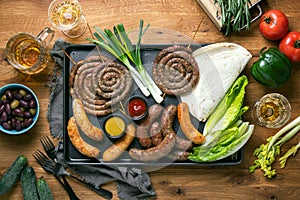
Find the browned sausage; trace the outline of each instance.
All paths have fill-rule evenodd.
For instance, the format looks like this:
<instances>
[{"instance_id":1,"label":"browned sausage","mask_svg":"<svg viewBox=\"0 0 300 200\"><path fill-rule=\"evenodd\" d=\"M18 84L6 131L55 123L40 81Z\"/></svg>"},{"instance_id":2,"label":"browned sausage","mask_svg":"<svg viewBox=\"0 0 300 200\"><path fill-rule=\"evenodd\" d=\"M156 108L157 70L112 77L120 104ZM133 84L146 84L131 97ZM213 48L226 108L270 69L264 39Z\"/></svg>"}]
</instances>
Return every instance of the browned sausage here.
<instances>
[{"instance_id":1,"label":"browned sausage","mask_svg":"<svg viewBox=\"0 0 300 200\"><path fill-rule=\"evenodd\" d=\"M184 161L188 160L189 152L180 150L175 149L177 150L174 150L167 155L166 157L170 159L171 160L176 161L174 160L180 161Z\"/></svg>"},{"instance_id":2,"label":"browned sausage","mask_svg":"<svg viewBox=\"0 0 300 200\"><path fill-rule=\"evenodd\" d=\"M180 136L176 136L176 141L175 146L177 149L184 150L190 150L193 146L192 142L189 140L184 139L179 137Z\"/></svg>"},{"instance_id":3,"label":"browned sausage","mask_svg":"<svg viewBox=\"0 0 300 200\"><path fill-rule=\"evenodd\" d=\"M103 161L112 161L116 159L126 150L133 140L135 136L135 131L136 129L134 125L132 124L128 124L126 130L126 134L116 141L114 144L104 151L103 156Z\"/></svg>"},{"instance_id":4,"label":"browned sausage","mask_svg":"<svg viewBox=\"0 0 300 200\"><path fill-rule=\"evenodd\" d=\"M178 111L177 113L180 126L181 129L188 139L192 141L195 144L203 144L205 140L205 138L193 125L190 118L189 109L187 104L183 102L182 102L178 104Z\"/></svg>"},{"instance_id":5,"label":"browned sausage","mask_svg":"<svg viewBox=\"0 0 300 200\"><path fill-rule=\"evenodd\" d=\"M138 149L136 148L132 148L129 150L129 154L133 159L145 162L154 161L162 158L166 156L167 154L171 152L175 144L175 137L176 135L174 131L173 130L169 130L167 134L161 143L157 146L149 148L145 150Z\"/></svg>"},{"instance_id":6,"label":"browned sausage","mask_svg":"<svg viewBox=\"0 0 300 200\"><path fill-rule=\"evenodd\" d=\"M199 80L199 72L198 65L195 59L192 55L192 49L182 46L174 45L176 46L171 46L162 50L155 58L153 62L152 71L153 79L159 88L166 94L173 95L177 95L184 94L190 91L195 87Z\"/></svg>"},{"instance_id":7,"label":"browned sausage","mask_svg":"<svg viewBox=\"0 0 300 200\"><path fill-rule=\"evenodd\" d=\"M90 138L99 141L103 139L103 131L97 127L94 126L89 120L84 109L84 107L80 99L74 99L72 104L73 108L73 112L76 123L82 132L88 136Z\"/></svg>"},{"instance_id":8,"label":"browned sausage","mask_svg":"<svg viewBox=\"0 0 300 200\"><path fill-rule=\"evenodd\" d=\"M97 148L85 142L81 137L76 124L74 117L71 117L68 122L68 124L67 129L70 140L74 147L81 153L86 156L90 157L94 157L96 158L100 154L100 150Z\"/></svg>"},{"instance_id":9,"label":"browned sausage","mask_svg":"<svg viewBox=\"0 0 300 200\"><path fill-rule=\"evenodd\" d=\"M148 115L143 119L137 128L137 133L136 133L138 140L140 144L143 148L149 148L152 146L152 142L151 139L148 134L150 126L157 117L161 114L162 110L162 106L158 104L155 104L151 106L148 111Z\"/></svg>"},{"instance_id":10,"label":"browned sausage","mask_svg":"<svg viewBox=\"0 0 300 200\"><path fill-rule=\"evenodd\" d=\"M170 123L169 126L164 130L165 136L162 142L157 146L149 148L150 149L143 150L135 148L131 148L129 151L129 154L133 159L146 162L150 161L154 161L160 159L164 157L171 152L175 145L176 135L172 128L170 125L173 121L164 119L166 122ZM169 117L173 120L176 113L177 109L175 105L169 105L164 111L162 115L166 118Z\"/></svg>"},{"instance_id":11,"label":"browned sausage","mask_svg":"<svg viewBox=\"0 0 300 200\"><path fill-rule=\"evenodd\" d=\"M133 81L131 75L126 67L115 62L110 61L104 62L100 61L96 62L85 62L78 68L74 79L72 83L73 86L71 90L73 99L80 99L82 102L87 113L98 116L105 116L115 111L119 106L119 102L127 97L131 89Z\"/></svg>"},{"instance_id":12,"label":"browned sausage","mask_svg":"<svg viewBox=\"0 0 300 200\"><path fill-rule=\"evenodd\" d=\"M73 66L70 72L70 73L69 77L68 82L70 88L70 92L71 96L73 95L74 91L73 92L74 81L78 68L85 62L83 61L84 60L80 61Z\"/></svg>"},{"instance_id":13,"label":"browned sausage","mask_svg":"<svg viewBox=\"0 0 300 200\"><path fill-rule=\"evenodd\" d=\"M160 144L162 142L163 138L161 128L159 123L157 122L155 122L151 124L150 129L150 135L152 142L153 145L156 146Z\"/></svg>"},{"instance_id":14,"label":"browned sausage","mask_svg":"<svg viewBox=\"0 0 300 200\"><path fill-rule=\"evenodd\" d=\"M177 112L177 107L174 105L170 105L166 107L162 115L161 120L161 125L163 136L167 135L166 134L166 131L172 129L172 125Z\"/></svg>"}]
</instances>

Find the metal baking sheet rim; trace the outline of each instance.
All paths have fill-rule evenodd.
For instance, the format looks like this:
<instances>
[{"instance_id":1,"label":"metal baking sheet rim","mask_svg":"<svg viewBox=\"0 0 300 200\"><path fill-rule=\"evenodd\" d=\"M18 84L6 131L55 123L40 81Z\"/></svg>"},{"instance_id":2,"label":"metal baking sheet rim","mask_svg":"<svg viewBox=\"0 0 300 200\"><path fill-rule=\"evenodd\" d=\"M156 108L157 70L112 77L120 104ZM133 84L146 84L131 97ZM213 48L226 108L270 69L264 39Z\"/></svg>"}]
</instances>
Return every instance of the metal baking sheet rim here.
<instances>
[{"instance_id":1,"label":"metal baking sheet rim","mask_svg":"<svg viewBox=\"0 0 300 200\"><path fill-rule=\"evenodd\" d=\"M64 70L63 74L64 78L63 95L64 116L63 117L63 137L64 135L63 144L64 146L63 151L63 155L66 162L70 165L95 165L118 166L132 166L147 167L156 166L158 167L163 166L167 167L168 166L223 166L236 165L241 163L244 157L244 152L243 148L242 148L234 154L236 158L235 160L226 161L227 157L221 160L210 162L204 162L182 161L177 161L170 163L148 162L141 162L135 161L133 162L129 159L123 162L103 162L102 160L98 160L94 158L88 158L86 157L81 159L75 158L77 159L72 158L69 154L70 149L68 147L71 143L67 131L67 125L69 118L69 110L67 106L69 107L69 100L68 77L69 73L71 62L68 57L64 54ZM71 56L73 60L78 61L75 56L73 59L71 52L76 51L84 51L86 50L89 54L94 48L95 50L95 45L89 44L74 44L67 47L66 50L67 54ZM142 49L162 49L175 44L148 44L146 45L142 45ZM190 48L199 48L208 44L192 44ZM181 44L186 46L188 44Z\"/></svg>"}]
</instances>

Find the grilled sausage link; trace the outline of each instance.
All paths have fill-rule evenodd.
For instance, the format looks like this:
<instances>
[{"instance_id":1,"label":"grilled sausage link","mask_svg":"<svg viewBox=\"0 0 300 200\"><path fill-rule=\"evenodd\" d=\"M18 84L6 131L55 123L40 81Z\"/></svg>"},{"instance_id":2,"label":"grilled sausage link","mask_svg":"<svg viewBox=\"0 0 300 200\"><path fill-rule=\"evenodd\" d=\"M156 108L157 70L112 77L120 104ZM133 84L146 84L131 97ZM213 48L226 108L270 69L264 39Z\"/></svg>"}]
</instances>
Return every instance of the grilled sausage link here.
<instances>
[{"instance_id":1,"label":"grilled sausage link","mask_svg":"<svg viewBox=\"0 0 300 200\"><path fill-rule=\"evenodd\" d=\"M180 136L176 136L176 141L175 146L177 149L184 150L190 150L193 146L192 142L189 140L184 139L179 137Z\"/></svg>"},{"instance_id":2,"label":"grilled sausage link","mask_svg":"<svg viewBox=\"0 0 300 200\"><path fill-rule=\"evenodd\" d=\"M158 54L155 58L153 62L152 70L153 74L153 79L157 85L165 94L174 95L179 95L187 93L191 91L195 87L199 80L199 72L198 65L196 61L192 55L192 49L182 46L175 45L164 49L160 52Z\"/></svg>"},{"instance_id":3,"label":"grilled sausage link","mask_svg":"<svg viewBox=\"0 0 300 200\"><path fill-rule=\"evenodd\" d=\"M101 151L97 148L85 142L80 135L79 131L75 121L74 117L71 117L68 122L68 124L67 129L69 138L74 147L82 154L88 157L93 157L97 158L99 156L100 152Z\"/></svg>"},{"instance_id":4,"label":"grilled sausage link","mask_svg":"<svg viewBox=\"0 0 300 200\"><path fill-rule=\"evenodd\" d=\"M145 162L154 161L160 159L164 157L170 152L171 152L175 144L175 137L176 135L174 131L173 130L169 130L167 134L161 143L157 146L149 148L150 149L143 150L135 148L131 148L129 151L129 154L133 159Z\"/></svg>"},{"instance_id":5,"label":"grilled sausage link","mask_svg":"<svg viewBox=\"0 0 300 200\"><path fill-rule=\"evenodd\" d=\"M180 161L184 161L188 160L189 152L180 150L175 149L177 150L174 150L167 155L166 157L170 159L171 160L176 161L174 160Z\"/></svg>"},{"instance_id":6,"label":"grilled sausage link","mask_svg":"<svg viewBox=\"0 0 300 200\"><path fill-rule=\"evenodd\" d=\"M150 132L150 136L152 141L153 146L157 146L158 145L162 142L163 138L163 137L161 129L159 122L155 122L151 124L149 132Z\"/></svg>"},{"instance_id":7,"label":"grilled sausage link","mask_svg":"<svg viewBox=\"0 0 300 200\"><path fill-rule=\"evenodd\" d=\"M139 142L142 147L146 149L151 147L152 146L152 142L151 139L148 134L150 125L151 125L156 118L161 114L162 110L162 106L158 104L155 104L151 106L148 111L148 115L143 119L137 128L137 132L136 134Z\"/></svg>"},{"instance_id":8,"label":"grilled sausage link","mask_svg":"<svg viewBox=\"0 0 300 200\"><path fill-rule=\"evenodd\" d=\"M166 136L167 131L172 129L172 125L177 112L177 107L174 105L170 105L166 107L162 115L161 120L161 127L163 135L164 136Z\"/></svg>"},{"instance_id":9,"label":"grilled sausage link","mask_svg":"<svg viewBox=\"0 0 300 200\"><path fill-rule=\"evenodd\" d=\"M114 144L104 151L103 156L103 161L112 161L118 158L129 146L133 140L135 136L136 127L132 124L128 124L126 130L126 134L116 141Z\"/></svg>"},{"instance_id":10,"label":"grilled sausage link","mask_svg":"<svg viewBox=\"0 0 300 200\"><path fill-rule=\"evenodd\" d=\"M73 113L76 123L82 132L88 136L90 138L95 140L100 141L103 139L103 131L97 127L96 127L90 122L84 109L84 107L81 100L77 99L74 99L72 104L73 108Z\"/></svg>"},{"instance_id":11,"label":"grilled sausage link","mask_svg":"<svg viewBox=\"0 0 300 200\"><path fill-rule=\"evenodd\" d=\"M182 102L178 104L178 111L177 113L179 122L181 129L188 139L192 141L195 144L203 144L205 140L205 138L193 125L190 118L189 109L187 104L183 102Z\"/></svg>"},{"instance_id":12,"label":"grilled sausage link","mask_svg":"<svg viewBox=\"0 0 300 200\"><path fill-rule=\"evenodd\" d=\"M164 127L169 127L162 131L165 135L165 136L162 142L157 146L149 148L150 149L143 150L135 148L131 148L129 151L129 154L133 159L145 162L154 161L158 160L164 157L171 152L175 145L176 135L172 128L171 124L173 123L173 120L166 120L165 118L175 119L174 118L175 114L176 116L177 109L175 105L169 105L164 111L162 115L164 117L164 122L166 122L171 123L167 125Z\"/></svg>"}]
</instances>

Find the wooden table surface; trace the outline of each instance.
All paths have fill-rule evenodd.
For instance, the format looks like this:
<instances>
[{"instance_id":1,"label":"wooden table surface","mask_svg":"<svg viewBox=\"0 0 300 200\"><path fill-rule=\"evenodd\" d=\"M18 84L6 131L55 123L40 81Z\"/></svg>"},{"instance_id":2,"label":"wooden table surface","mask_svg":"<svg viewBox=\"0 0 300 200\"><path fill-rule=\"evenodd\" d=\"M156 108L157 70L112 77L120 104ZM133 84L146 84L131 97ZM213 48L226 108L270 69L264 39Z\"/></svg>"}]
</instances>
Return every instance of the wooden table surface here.
<instances>
[{"instance_id":1,"label":"wooden table surface","mask_svg":"<svg viewBox=\"0 0 300 200\"><path fill-rule=\"evenodd\" d=\"M251 106L255 100L270 92L280 92L289 99L293 110L291 119L296 118L300 113L300 65L294 65L291 79L281 89L271 90L258 84L250 75L251 64L258 59L259 50L265 46L278 46L277 42L266 40L260 33L257 21L252 24L250 31L244 31L225 37L220 33L195 0L93 0L89 1L80 1L87 19L91 27L110 28L114 25L121 22L127 27L138 27L139 19L143 19L153 27L163 30L152 37L151 43L161 40L165 42L176 42L183 39L180 35L186 35L189 39L195 34L198 24L202 21L199 30L195 36L194 42L202 43L233 42L241 45L248 49L253 55L244 72L248 76L249 82L246 95L245 105ZM264 142L266 138L274 134L278 130L264 128L257 125L253 134L244 149L244 158L241 164L233 166L203 167L169 167L149 173L154 188L157 193L157 199L289 199L298 199L300 195L300 160L299 153L289 160L285 169L280 169L278 162L274 163L274 168L278 170L278 176L270 180L264 177L262 172L258 170L251 175L248 170L254 159L253 150ZM37 148L42 148L39 139L45 135L50 135L49 126L46 115L49 98L49 90L48 85L53 69L53 63L49 64L48 68L38 75L28 77L14 69L5 59L5 45L9 38L17 32L29 32L36 35L46 26L51 26L47 16L47 10L51 0L17 0L0 0L0 87L10 83L23 83L35 91L39 99L41 108L40 116L37 124L30 132L19 136L10 136L4 133L0 133L0 174L2 175L19 154L23 154L28 157L29 163L35 170L38 177L44 176L49 185L56 199L67 199L67 194L54 178L41 169L31 155ZM290 30L300 31L300 0L265 0L260 4L264 12L271 9L279 9L285 12L288 18ZM72 186L81 199L100 199L97 195L76 182L70 180ZM7 194L0 197L0 199L23 199L20 182ZM90 36L89 32L77 39L70 39L64 36L59 30L56 29L55 39L62 38L74 43L87 43L85 38ZM283 146L283 152L299 141L298 135ZM103 186L113 192L114 199L118 199L115 184L111 183ZM159 37L160 33L165 36L164 31L168 32L168 29L179 33L168 37ZM254 123L249 111L245 115L245 120Z\"/></svg>"}]
</instances>

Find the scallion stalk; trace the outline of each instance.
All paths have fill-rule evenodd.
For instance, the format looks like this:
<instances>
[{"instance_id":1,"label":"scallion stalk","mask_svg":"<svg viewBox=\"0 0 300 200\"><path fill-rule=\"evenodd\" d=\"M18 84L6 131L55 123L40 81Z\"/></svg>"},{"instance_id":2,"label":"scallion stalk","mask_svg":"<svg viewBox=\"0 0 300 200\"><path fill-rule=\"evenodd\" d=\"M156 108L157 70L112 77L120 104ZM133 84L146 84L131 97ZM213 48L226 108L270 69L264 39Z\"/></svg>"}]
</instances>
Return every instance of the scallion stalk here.
<instances>
[{"instance_id":1,"label":"scallion stalk","mask_svg":"<svg viewBox=\"0 0 300 200\"><path fill-rule=\"evenodd\" d=\"M144 67L141 59L140 48L140 44L142 36L144 35L149 26L149 23L143 30L143 20L140 20L140 28L137 43L134 48L127 34L123 24L119 24L113 27L113 31L106 29L103 31L97 27L96 30L97 32L94 33L96 39L88 38L88 40L100 46L105 49L109 52L125 65L129 70L133 78L140 89L145 96L149 96L150 92L154 99L157 103L161 103L163 100L162 93ZM131 64L131 61L135 65L135 69Z\"/></svg>"}]
</instances>

